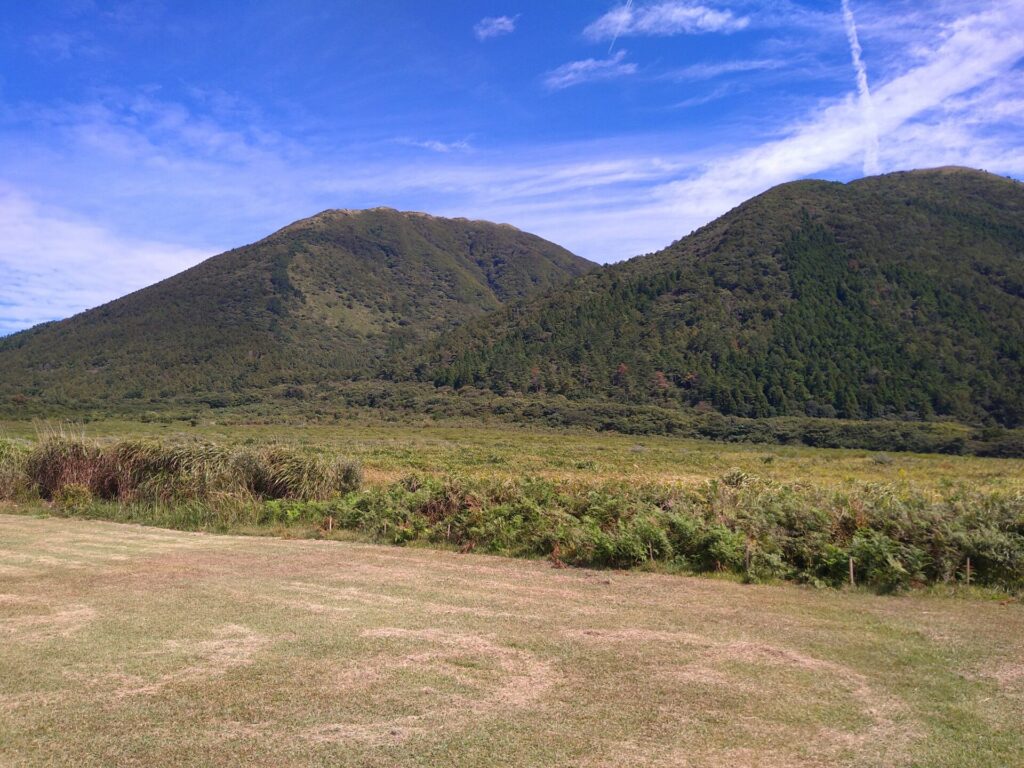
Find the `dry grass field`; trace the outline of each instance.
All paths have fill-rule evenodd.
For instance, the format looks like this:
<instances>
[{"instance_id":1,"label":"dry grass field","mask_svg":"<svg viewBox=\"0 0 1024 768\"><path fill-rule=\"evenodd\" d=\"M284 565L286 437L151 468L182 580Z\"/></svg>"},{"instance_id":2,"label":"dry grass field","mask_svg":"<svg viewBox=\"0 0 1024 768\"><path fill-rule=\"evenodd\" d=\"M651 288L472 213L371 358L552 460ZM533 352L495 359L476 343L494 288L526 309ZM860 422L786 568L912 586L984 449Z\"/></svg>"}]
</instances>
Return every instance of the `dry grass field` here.
<instances>
[{"instance_id":1,"label":"dry grass field","mask_svg":"<svg viewBox=\"0 0 1024 768\"><path fill-rule=\"evenodd\" d=\"M424 421L419 424L358 421L337 425L263 425L202 423L197 426L108 420L70 427L22 421L0 421L0 438L31 441L55 427L93 439L157 438L165 440L200 439L223 444L256 445L275 443L314 447L346 455L361 462L368 485L391 483L412 472L482 478L534 476L586 482L627 480L632 483L697 484L735 468L771 480L836 487L857 483L905 483L923 490L941 490L961 483L981 491L1024 490L1024 460L893 452L888 454L856 449L825 449L802 446L715 442L656 436L638 436L505 425L495 426Z\"/></svg>"},{"instance_id":2,"label":"dry grass field","mask_svg":"<svg viewBox=\"0 0 1024 768\"><path fill-rule=\"evenodd\" d=\"M1024 766L1024 609L1018 602L955 599L929 594L895 597L638 573L552 568L549 563L331 541L293 541L185 533L104 523L0 514L0 765L58 765L607 766Z\"/></svg>"}]
</instances>

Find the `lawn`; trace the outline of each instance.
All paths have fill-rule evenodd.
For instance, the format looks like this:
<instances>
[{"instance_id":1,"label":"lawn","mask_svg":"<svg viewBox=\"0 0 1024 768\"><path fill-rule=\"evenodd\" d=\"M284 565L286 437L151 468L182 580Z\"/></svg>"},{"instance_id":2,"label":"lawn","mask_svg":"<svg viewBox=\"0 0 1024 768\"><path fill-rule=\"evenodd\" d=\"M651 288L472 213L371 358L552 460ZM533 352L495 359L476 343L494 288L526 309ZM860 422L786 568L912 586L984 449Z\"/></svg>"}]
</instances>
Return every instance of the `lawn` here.
<instances>
[{"instance_id":1,"label":"lawn","mask_svg":"<svg viewBox=\"0 0 1024 768\"><path fill-rule=\"evenodd\" d=\"M176 532L99 522L0 514L0 764L13 765L625 766L1007 766L1024 764L1024 609L1019 602L944 598L940 589L899 597L782 586L752 586L714 579L552 567L550 563L332 541L295 541Z\"/></svg>"}]
</instances>

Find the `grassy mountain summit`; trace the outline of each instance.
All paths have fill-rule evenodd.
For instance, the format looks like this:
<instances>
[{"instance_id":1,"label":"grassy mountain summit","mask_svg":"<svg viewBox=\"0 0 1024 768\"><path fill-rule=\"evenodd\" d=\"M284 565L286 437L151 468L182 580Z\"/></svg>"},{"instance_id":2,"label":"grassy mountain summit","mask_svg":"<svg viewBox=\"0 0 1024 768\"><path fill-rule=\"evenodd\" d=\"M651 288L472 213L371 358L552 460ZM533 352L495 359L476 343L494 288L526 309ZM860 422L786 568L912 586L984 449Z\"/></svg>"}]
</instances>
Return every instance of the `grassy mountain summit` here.
<instances>
[{"instance_id":1,"label":"grassy mountain summit","mask_svg":"<svg viewBox=\"0 0 1024 768\"><path fill-rule=\"evenodd\" d=\"M0 340L0 395L36 397L68 403L179 394L232 393L275 384L361 376L373 372L387 354L424 340L511 301L561 285L595 266L560 247L510 226L379 208L364 211L330 210L290 225L256 243L214 257L174 277L64 321L45 324Z\"/></svg>"},{"instance_id":2,"label":"grassy mountain summit","mask_svg":"<svg viewBox=\"0 0 1024 768\"><path fill-rule=\"evenodd\" d=\"M421 378L456 387L472 384L500 391L542 391L576 398L603 397L628 402L686 404L743 416L804 415L855 418L948 416L977 423L1024 424L1024 184L960 167L870 177L847 184L803 180L773 188L662 251L589 273L559 292L532 299L447 334L415 368Z\"/></svg>"}]
</instances>

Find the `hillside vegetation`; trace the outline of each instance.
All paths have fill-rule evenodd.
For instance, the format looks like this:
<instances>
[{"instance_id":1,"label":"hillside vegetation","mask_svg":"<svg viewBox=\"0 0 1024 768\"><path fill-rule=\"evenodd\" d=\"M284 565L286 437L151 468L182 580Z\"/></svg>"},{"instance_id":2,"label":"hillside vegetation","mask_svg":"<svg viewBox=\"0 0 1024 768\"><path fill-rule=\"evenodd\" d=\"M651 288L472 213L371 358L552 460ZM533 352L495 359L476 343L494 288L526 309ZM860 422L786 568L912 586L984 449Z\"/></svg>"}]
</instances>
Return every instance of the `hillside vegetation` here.
<instances>
[{"instance_id":1,"label":"hillside vegetation","mask_svg":"<svg viewBox=\"0 0 1024 768\"><path fill-rule=\"evenodd\" d=\"M54 406L170 399L176 395L219 402L246 393L330 378L361 377L376 370L385 354L420 342L515 299L558 286L594 266L558 246L506 225L378 209L363 211L328 211L295 223L257 243L222 254L165 281L69 319L44 325L0 340L0 396Z\"/></svg>"},{"instance_id":2,"label":"hillside vegetation","mask_svg":"<svg viewBox=\"0 0 1024 768\"><path fill-rule=\"evenodd\" d=\"M439 385L487 387L497 392L536 391L581 398L599 396L619 401L688 405L746 417L793 415L853 418L928 418L936 416L1014 427L1024 423L1024 184L967 169L941 169L868 178L848 184L806 181L776 187L658 253L593 272L560 291L499 312L445 336L429 356L396 367L395 377L414 375Z\"/></svg>"}]
</instances>

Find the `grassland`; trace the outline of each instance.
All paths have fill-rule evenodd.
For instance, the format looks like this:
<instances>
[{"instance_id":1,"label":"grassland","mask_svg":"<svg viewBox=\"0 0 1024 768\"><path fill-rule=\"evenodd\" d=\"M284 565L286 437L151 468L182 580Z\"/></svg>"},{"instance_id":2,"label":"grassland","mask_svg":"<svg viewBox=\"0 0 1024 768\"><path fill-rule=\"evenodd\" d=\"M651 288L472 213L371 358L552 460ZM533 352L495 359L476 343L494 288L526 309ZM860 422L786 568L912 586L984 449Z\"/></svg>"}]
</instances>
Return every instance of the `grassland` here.
<instances>
[{"instance_id":1,"label":"grassland","mask_svg":"<svg viewBox=\"0 0 1024 768\"><path fill-rule=\"evenodd\" d=\"M888 766L1000 768L1024 764L1024 615L1020 603L952 599L928 595L889 597L646 574L553 568L547 563L340 542L292 541L181 533L106 523L0 515L0 635L0 764L12 765L533 766Z\"/></svg>"},{"instance_id":2,"label":"grassland","mask_svg":"<svg viewBox=\"0 0 1024 768\"><path fill-rule=\"evenodd\" d=\"M259 424L226 425L205 421L192 428L179 422L96 421L73 430L99 441L143 437L167 439L205 439L228 445L257 446L269 443L284 443L339 452L362 463L367 485L383 485L415 472L436 475L455 474L472 478L514 478L528 475L559 480L699 485L734 468L771 480L836 488L859 483L903 483L924 491L938 491L961 484L980 491L1024 491L1024 460L945 455L897 453L740 443L726 443L657 436L631 436L614 433L440 422L423 419L420 423L402 424L368 420L331 425ZM31 443L49 425L24 421L0 422L0 436Z\"/></svg>"}]
</instances>

